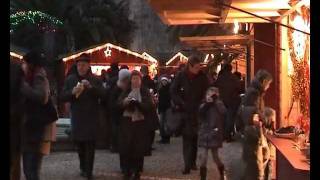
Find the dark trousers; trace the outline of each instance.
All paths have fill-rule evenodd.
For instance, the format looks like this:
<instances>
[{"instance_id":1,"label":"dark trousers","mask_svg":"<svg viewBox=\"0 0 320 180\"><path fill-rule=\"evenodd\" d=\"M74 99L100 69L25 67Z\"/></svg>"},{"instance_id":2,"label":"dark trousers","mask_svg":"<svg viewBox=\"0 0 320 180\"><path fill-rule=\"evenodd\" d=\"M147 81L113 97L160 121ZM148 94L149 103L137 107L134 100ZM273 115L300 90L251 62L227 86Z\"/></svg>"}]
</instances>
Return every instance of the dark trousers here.
<instances>
[{"instance_id":1,"label":"dark trousers","mask_svg":"<svg viewBox=\"0 0 320 180\"><path fill-rule=\"evenodd\" d=\"M41 153L31 152L26 152L24 153L23 154L23 168L26 179L27 180L40 180L40 172L42 161L43 156Z\"/></svg>"},{"instance_id":2,"label":"dark trousers","mask_svg":"<svg viewBox=\"0 0 320 180\"><path fill-rule=\"evenodd\" d=\"M165 142L169 142L170 140L170 135L168 135L165 128L166 124L166 114L167 113L163 112L161 113L160 114L160 132L161 140Z\"/></svg>"},{"instance_id":3,"label":"dark trousers","mask_svg":"<svg viewBox=\"0 0 320 180\"><path fill-rule=\"evenodd\" d=\"M81 142L76 142L77 148L78 153L80 162L80 170L87 173L90 177L92 174L94 161L95 151L95 142L93 141L79 141Z\"/></svg>"},{"instance_id":4,"label":"dark trousers","mask_svg":"<svg viewBox=\"0 0 320 180\"><path fill-rule=\"evenodd\" d=\"M20 152L11 152L10 157L10 180L20 180L20 174L21 168L20 166L21 154Z\"/></svg>"},{"instance_id":5,"label":"dark trousers","mask_svg":"<svg viewBox=\"0 0 320 180\"><path fill-rule=\"evenodd\" d=\"M111 146L113 151L117 152L118 150L118 139L119 129L119 125L117 123L112 121L112 126L111 133L112 131L111 137L112 135L111 140Z\"/></svg>"},{"instance_id":6,"label":"dark trousers","mask_svg":"<svg viewBox=\"0 0 320 180\"><path fill-rule=\"evenodd\" d=\"M120 155L122 160L123 169L124 173L134 174L136 173L140 173L142 172L142 168L144 163L144 157L133 157L129 155Z\"/></svg>"},{"instance_id":7,"label":"dark trousers","mask_svg":"<svg viewBox=\"0 0 320 180\"><path fill-rule=\"evenodd\" d=\"M225 125L225 137L226 139L230 139L232 136L232 135L234 132L235 117L237 112L237 107L235 107L229 106L231 107L227 107L227 111Z\"/></svg>"},{"instance_id":8,"label":"dark trousers","mask_svg":"<svg viewBox=\"0 0 320 180\"><path fill-rule=\"evenodd\" d=\"M197 153L197 144L198 136L196 135L190 136L189 134L188 136L184 135L183 136L183 155L184 159L185 169L190 170L192 166L194 166L196 165Z\"/></svg>"}]
</instances>

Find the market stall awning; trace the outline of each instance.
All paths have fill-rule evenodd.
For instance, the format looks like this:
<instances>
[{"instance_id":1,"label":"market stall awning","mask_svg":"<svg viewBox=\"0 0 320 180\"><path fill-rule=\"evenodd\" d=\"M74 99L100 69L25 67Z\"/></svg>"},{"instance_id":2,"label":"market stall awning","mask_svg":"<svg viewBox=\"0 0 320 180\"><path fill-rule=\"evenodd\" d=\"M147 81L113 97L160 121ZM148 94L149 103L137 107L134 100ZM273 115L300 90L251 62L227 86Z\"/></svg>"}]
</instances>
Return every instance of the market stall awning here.
<instances>
[{"instance_id":1,"label":"market stall awning","mask_svg":"<svg viewBox=\"0 0 320 180\"><path fill-rule=\"evenodd\" d=\"M179 25L202 24L227 23L233 23L235 19L239 22L258 23L267 21L236 10L230 9L220 5L218 0L174 0L148 0L149 3L165 24L172 25ZM289 0L222 0L222 3L256 14L260 16L265 17L272 19L275 19L281 16L278 10L287 10L292 7L288 4Z\"/></svg>"},{"instance_id":2,"label":"market stall awning","mask_svg":"<svg viewBox=\"0 0 320 180\"><path fill-rule=\"evenodd\" d=\"M10 57L14 58L12 59L23 60L23 56L28 52L28 50L14 45L12 44L10 44Z\"/></svg>"},{"instance_id":3,"label":"market stall awning","mask_svg":"<svg viewBox=\"0 0 320 180\"><path fill-rule=\"evenodd\" d=\"M177 66L182 63L186 63L188 60L188 58L180 52L179 52L176 54L170 59L166 62L166 66Z\"/></svg>"},{"instance_id":4,"label":"market stall awning","mask_svg":"<svg viewBox=\"0 0 320 180\"><path fill-rule=\"evenodd\" d=\"M64 62L68 62L76 60L81 54L86 53L90 54L92 59L91 63L93 64L100 65L109 65L114 62L116 62L120 64L131 65L140 65L144 64L146 65L157 64L157 62L154 58L150 58L151 56L142 55L136 52L131 51L122 47L114 45L110 43L105 43L107 44L104 44L88 48L84 50L78 51L74 53L70 54L60 57Z\"/></svg>"},{"instance_id":5,"label":"market stall awning","mask_svg":"<svg viewBox=\"0 0 320 180\"><path fill-rule=\"evenodd\" d=\"M204 36L184 37L180 37L180 40L183 44L204 53L212 53L216 51L220 51L222 50L225 52L233 52L235 53L240 51L239 49L243 48L244 46L248 44L248 42L252 40L254 38L250 35L243 35L237 34L239 35L233 35L213 36Z\"/></svg>"}]
</instances>

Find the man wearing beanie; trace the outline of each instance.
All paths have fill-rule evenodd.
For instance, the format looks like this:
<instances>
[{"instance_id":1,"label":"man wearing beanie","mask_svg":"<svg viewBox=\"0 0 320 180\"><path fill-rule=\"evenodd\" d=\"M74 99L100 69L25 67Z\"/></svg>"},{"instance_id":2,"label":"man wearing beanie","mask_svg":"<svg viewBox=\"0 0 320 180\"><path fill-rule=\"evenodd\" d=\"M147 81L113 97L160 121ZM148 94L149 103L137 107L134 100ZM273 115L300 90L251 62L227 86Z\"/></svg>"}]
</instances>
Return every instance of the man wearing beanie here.
<instances>
[{"instance_id":1,"label":"man wearing beanie","mask_svg":"<svg viewBox=\"0 0 320 180\"><path fill-rule=\"evenodd\" d=\"M92 175L94 160L95 151L96 133L98 128L99 108L99 99L104 98L105 94L103 89L102 82L90 72L90 56L86 54L83 54L76 60L77 72L68 76L65 82L61 98L63 101L71 103L71 117L72 133L72 137L77 147L80 162L80 166L81 176L91 179Z\"/></svg>"},{"instance_id":2,"label":"man wearing beanie","mask_svg":"<svg viewBox=\"0 0 320 180\"><path fill-rule=\"evenodd\" d=\"M109 103L110 110L111 114L112 132L111 148L111 152L118 152L118 141L119 125L120 119L123 113L121 109L116 105L116 103L120 95L129 88L130 82L130 76L131 74L129 70L125 69L121 69L119 72L118 76L118 80L116 85L112 90L111 88ZM123 159L119 154L120 162L120 167L122 171L125 169L123 161Z\"/></svg>"}]
</instances>

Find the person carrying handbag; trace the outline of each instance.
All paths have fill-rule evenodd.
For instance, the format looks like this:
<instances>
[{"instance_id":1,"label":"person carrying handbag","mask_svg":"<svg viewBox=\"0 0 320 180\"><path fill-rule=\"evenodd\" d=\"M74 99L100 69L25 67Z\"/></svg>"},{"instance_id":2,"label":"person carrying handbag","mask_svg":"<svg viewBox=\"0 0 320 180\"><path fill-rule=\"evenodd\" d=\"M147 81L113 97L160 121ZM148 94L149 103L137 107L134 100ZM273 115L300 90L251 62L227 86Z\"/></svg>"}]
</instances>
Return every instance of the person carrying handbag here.
<instances>
[{"instance_id":1,"label":"person carrying handbag","mask_svg":"<svg viewBox=\"0 0 320 180\"><path fill-rule=\"evenodd\" d=\"M45 64L45 60L37 51L30 51L24 58L26 62L22 67L26 77L22 89L22 93L26 98L26 119L22 129L22 141L23 163L24 173L27 180L40 180L40 171L43 155L48 155L50 151L50 147L51 143L54 139L53 134L55 127L55 123L58 119L58 115L56 109L51 100L49 82L46 75L46 72L43 67Z\"/></svg>"}]
</instances>

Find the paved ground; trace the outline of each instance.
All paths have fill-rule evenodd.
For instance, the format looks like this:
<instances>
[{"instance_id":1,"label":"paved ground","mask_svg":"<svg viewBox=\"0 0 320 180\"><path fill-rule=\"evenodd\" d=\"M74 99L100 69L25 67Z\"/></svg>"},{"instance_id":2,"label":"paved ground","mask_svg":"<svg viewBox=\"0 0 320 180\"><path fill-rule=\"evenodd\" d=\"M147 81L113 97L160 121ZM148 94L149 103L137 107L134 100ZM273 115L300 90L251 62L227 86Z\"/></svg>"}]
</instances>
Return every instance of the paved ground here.
<instances>
[{"instance_id":1,"label":"paved ground","mask_svg":"<svg viewBox=\"0 0 320 180\"><path fill-rule=\"evenodd\" d=\"M183 166L181 138L173 138L170 145L163 145L155 144L154 146L156 149L151 157L145 157L144 173L142 175L142 179L168 180L183 179L195 180L199 178L199 171L194 171L189 175L182 175L181 172ZM85 179L79 176L79 166L76 152L55 152L44 158L41 175L41 180L73 180L78 179L80 180ZM121 179L118 156L116 154L112 154L106 150L97 150L95 158L94 172L96 180L119 180ZM241 160L241 155L242 151L240 143L236 142L232 143L224 144L220 152L221 157L227 169L228 176L228 180L239 180L242 172L243 164ZM207 180L212 180L219 179L218 171L217 171L216 166L210 158L208 165L209 171Z\"/></svg>"}]
</instances>

